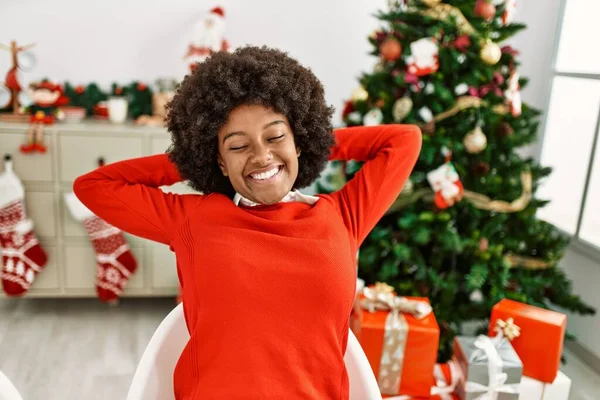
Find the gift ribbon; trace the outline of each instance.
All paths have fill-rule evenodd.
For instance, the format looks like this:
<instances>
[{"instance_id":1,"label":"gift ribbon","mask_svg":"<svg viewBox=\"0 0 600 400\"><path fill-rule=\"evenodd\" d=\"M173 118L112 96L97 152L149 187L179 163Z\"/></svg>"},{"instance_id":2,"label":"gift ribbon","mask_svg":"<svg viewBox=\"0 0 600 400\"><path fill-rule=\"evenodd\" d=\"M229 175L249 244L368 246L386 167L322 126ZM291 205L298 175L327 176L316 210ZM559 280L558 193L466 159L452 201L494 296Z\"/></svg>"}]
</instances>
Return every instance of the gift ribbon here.
<instances>
[{"instance_id":1,"label":"gift ribbon","mask_svg":"<svg viewBox=\"0 0 600 400\"><path fill-rule=\"evenodd\" d=\"M488 371L488 386L474 382L468 381L465 389L466 393L476 393L483 392L473 400L497 400L499 393L519 394L519 383L513 384L505 384L507 378L507 374L503 372L503 361L492 339L484 335L480 335L474 343L476 347L482 351L487 359ZM472 362L480 356L476 350L471 356L469 361Z\"/></svg>"},{"instance_id":2,"label":"gift ribbon","mask_svg":"<svg viewBox=\"0 0 600 400\"><path fill-rule=\"evenodd\" d=\"M378 310L390 311L386 319L383 346L378 376L378 385L382 394L390 395L398 394L400 388L401 376L408 333L408 324L402 312L414 314L416 318L421 319L428 315L432 310L430 305L426 302L410 300L397 296L393 292L393 287L385 283L378 282L372 287L366 287L362 290L364 297L361 301L361 307L371 312Z\"/></svg>"},{"instance_id":3,"label":"gift ribbon","mask_svg":"<svg viewBox=\"0 0 600 400\"><path fill-rule=\"evenodd\" d=\"M447 364L450 370L450 383L447 382L443 372L439 364L434 365L434 378L436 382L436 386L432 386L430 393L431 396L439 396L439 400L452 400L453 398L452 394L458 384L461 373L455 362L449 361ZM408 395L401 395L386 398L385 400L411 400L415 398Z\"/></svg>"}]
</instances>

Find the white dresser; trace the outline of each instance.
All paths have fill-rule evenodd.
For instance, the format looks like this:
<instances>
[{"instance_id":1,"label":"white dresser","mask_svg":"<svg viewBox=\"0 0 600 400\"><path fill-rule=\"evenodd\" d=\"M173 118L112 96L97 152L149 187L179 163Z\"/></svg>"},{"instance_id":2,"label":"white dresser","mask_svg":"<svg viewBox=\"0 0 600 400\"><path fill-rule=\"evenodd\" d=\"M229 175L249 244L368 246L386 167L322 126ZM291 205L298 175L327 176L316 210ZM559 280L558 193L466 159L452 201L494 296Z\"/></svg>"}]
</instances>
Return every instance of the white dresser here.
<instances>
[{"instance_id":1,"label":"white dresser","mask_svg":"<svg viewBox=\"0 0 600 400\"><path fill-rule=\"evenodd\" d=\"M103 158L107 164L120 160L165 152L170 143L168 132L164 128L141 127L132 124L114 125L107 122L92 121L80 124L58 124L46 129L46 143L49 149L46 154L35 153L26 155L19 152L19 147L25 140L28 124L0 123L0 156L9 153L13 156L14 170L24 183L26 194L26 212L35 224L35 231L49 258L45 268L37 277L27 295L31 297L95 297L95 275L96 271L95 254L82 224L72 218L65 204L63 195L72 191L72 183L76 177L96 168L99 157ZM178 294L178 284L174 254L164 245L126 234L126 238L138 262L138 269L128 284L123 296L170 296ZM189 193L193 191L183 183L163 190ZM0 171L5 167L1 163Z\"/></svg>"}]
</instances>

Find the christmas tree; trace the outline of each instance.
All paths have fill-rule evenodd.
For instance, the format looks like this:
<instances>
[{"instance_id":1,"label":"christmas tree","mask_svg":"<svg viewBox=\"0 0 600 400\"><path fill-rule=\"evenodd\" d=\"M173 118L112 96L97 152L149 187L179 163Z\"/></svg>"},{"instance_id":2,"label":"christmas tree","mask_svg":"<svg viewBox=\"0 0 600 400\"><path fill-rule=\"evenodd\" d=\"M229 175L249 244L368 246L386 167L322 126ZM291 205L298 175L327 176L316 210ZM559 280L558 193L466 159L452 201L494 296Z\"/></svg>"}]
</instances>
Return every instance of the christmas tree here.
<instances>
[{"instance_id":1,"label":"christmas tree","mask_svg":"<svg viewBox=\"0 0 600 400\"><path fill-rule=\"evenodd\" d=\"M572 292L571 282L557 265L570 241L552 225L536 218L536 211L548 202L534 196L541 180L552 172L531 158L522 156L515 150L536 140L540 112L521 102L520 90L528 81L519 76L518 52L509 46L500 47L500 43L526 27L514 22L515 0L407 0L391 2L388 10L378 12L376 16L383 24L369 38L378 61L373 72L361 74L360 84L344 107L343 118L347 126L401 123L420 125L423 133L423 145L418 163L398 199L374 229L360 249L359 276L369 284L379 281L390 283L399 295L424 296L430 299L441 330L439 361L445 361L451 354L451 341L467 321L484 321L489 317L492 306L504 297L545 308L556 307L583 314L596 312ZM349 180L360 166L357 162L341 166L342 176ZM325 187L331 191L337 175Z\"/></svg>"}]
</instances>

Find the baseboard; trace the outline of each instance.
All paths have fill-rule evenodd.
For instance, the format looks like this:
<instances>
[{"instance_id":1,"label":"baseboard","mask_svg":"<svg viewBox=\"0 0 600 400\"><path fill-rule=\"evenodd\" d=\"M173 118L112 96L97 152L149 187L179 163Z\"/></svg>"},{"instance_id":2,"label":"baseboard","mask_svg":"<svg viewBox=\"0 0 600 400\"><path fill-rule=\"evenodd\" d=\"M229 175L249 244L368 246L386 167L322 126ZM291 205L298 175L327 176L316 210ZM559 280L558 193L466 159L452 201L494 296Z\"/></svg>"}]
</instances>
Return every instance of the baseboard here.
<instances>
[{"instance_id":1,"label":"baseboard","mask_svg":"<svg viewBox=\"0 0 600 400\"><path fill-rule=\"evenodd\" d=\"M584 345L578 341L574 340L565 340L565 346L569 351L575 355L597 373L600 374L600 358Z\"/></svg>"}]
</instances>

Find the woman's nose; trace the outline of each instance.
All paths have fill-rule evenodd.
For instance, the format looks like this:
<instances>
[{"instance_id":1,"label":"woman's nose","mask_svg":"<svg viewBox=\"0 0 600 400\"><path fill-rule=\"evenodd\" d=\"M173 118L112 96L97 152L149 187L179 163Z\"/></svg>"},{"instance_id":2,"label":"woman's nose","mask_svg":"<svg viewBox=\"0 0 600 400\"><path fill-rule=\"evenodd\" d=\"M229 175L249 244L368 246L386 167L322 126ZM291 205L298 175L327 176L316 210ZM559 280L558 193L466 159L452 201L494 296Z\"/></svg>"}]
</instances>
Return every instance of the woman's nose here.
<instances>
[{"instance_id":1,"label":"woman's nose","mask_svg":"<svg viewBox=\"0 0 600 400\"><path fill-rule=\"evenodd\" d=\"M258 165L265 165L269 163L272 159L272 155L269 149L265 147L258 147L260 148L256 148L254 153L252 157L252 162Z\"/></svg>"}]
</instances>

